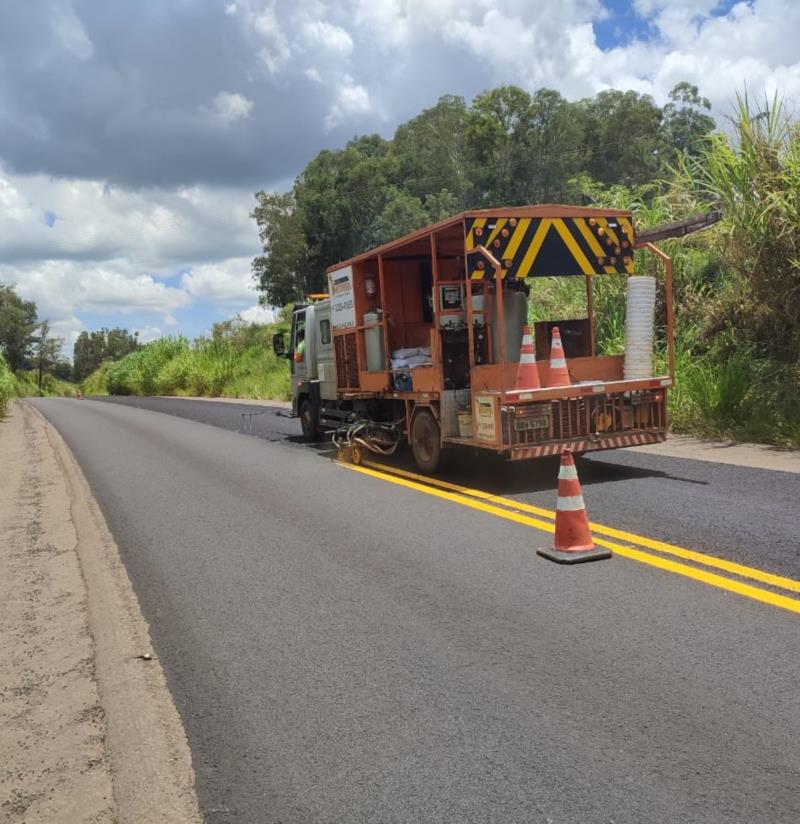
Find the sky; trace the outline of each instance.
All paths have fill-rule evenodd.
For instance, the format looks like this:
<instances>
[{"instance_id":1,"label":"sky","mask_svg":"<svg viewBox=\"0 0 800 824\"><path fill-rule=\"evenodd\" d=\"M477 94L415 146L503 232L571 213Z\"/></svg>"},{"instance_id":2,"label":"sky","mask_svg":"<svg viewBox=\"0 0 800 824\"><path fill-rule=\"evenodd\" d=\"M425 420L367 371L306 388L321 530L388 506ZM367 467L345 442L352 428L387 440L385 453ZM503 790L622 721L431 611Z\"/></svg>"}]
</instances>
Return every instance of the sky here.
<instances>
[{"instance_id":1,"label":"sky","mask_svg":"<svg viewBox=\"0 0 800 824\"><path fill-rule=\"evenodd\" d=\"M166 334L201 335L216 321L240 314L247 320L269 320L270 311L259 307L250 274L251 259L261 251L251 214L256 190L287 190L304 165L324 148L340 148L352 135L376 132L390 138L397 125L449 93L470 99L487 88L511 82L527 89L555 88L571 101L611 87L648 93L662 106L675 83L687 79L710 99L718 122L730 111L735 92L744 88L757 97L778 91L795 110L800 99L800 0L325 0L0 0L0 281L14 284L64 338L67 354L80 331L119 325L138 332L144 341Z\"/></svg>"}]
</instances>

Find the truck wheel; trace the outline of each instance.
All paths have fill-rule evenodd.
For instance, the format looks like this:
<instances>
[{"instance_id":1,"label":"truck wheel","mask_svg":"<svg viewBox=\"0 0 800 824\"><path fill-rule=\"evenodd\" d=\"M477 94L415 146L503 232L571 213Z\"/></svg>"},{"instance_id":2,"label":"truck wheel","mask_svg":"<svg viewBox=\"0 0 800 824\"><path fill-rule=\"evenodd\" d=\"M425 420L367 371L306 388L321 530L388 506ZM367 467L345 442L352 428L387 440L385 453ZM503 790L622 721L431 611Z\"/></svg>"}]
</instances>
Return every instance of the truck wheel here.
<instances>
[{"instance_id":1,"label":"truck wheel","mask_svg":"<svg viewBox=\"0 0 800 824\"><path fill-rule=\"evenodd\" d=\"M423 409L416 415L412 424L411 440L412 452L416 465L421 471L431 474L436 471L440 463L441 449L440 428L434 417L430 411Z\"/></svg>"},{"instance_id":2,"label":"truck wheel","mask_svg":"<svg viewBox=\"0 0 800 824\"><path fill-rule=\"evenodd\" d=\"M319 436L319 417L318 410L312 402L306 398L301 402L299 410L299 415L301 423L303 438L306 442L313 442L317 440Z\"/></svg>"}]
</instances>

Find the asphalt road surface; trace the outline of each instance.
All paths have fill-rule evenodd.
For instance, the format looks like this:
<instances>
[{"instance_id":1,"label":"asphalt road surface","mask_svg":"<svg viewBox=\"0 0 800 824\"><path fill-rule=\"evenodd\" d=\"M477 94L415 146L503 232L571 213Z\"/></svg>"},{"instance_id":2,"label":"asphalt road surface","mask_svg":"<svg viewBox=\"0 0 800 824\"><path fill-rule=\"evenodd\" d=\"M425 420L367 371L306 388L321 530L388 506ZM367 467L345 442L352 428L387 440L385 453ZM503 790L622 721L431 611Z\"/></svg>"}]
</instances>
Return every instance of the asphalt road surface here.
<instances>
[{"instance_id":1,"label":"asphalt road surface","mask_svg":"<svg viewBox=\"0 0 800 824\"><path fill-rule=\"evenodd\" d=\"M535 556L553 537L512 507L554 507L555 464L518 466L463 459L446 478L452 491L380 471L355 471L333 462L330 448L301 444L298 424L281 409L240 405L140 398L111 401L50 399L32 401L62 433L82 467L120 548L189 738L202 810L208 822L524 823L533 822L792 822L800 821L800 615L790 579L800 578L799 475L631 453L608 453L579 462L591 519L628 535L613 560L565 568ZM645 538L713 556L700 563L654 551L641 558L624 547L641 546ZM463 485L500 496L490 505L453 491Z\"/></svg>"}]
</instances>

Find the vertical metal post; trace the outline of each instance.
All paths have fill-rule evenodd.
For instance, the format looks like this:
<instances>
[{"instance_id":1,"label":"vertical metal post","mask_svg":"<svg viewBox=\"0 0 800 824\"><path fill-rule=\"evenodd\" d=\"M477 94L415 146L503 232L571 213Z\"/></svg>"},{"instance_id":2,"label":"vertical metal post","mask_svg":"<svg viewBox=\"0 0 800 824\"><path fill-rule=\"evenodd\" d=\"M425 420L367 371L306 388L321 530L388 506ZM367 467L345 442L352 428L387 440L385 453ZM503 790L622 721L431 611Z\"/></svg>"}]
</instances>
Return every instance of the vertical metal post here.
<instances>
[{"instance_id":1,"label":"vertical metal post","mask_svg":"<svg viewBox=\"0 0 800 824\"><path fill-rule=\"evenodd\" d=\"M438 253L435 233L430 233L430 244L432 279L433 317L434 327L433 344L434 348L432 352L434 365L442 366L441 333L439 322L439 318L441 309L440 303Z\"/></svg>"},{"instance_id":2,"label":"vertical metal post","mask_svg":"<svg viewBox=\"0 0 800 824\"><path fill-rule=\"evenodd\" d=\"M472 386L472 371L475 367L474 336L472 305L472 284L468 266L468 261L467 252L472 251L465 249L464 262L464 287L466 306L466 317L468 341L468 354L470 373L470 386ZM466 237L466 227L464 231Z\"/></svg>"},{"instance_id":3,"label":"vertical metal post","mask_svg":"<svg viewBox=\"0 0 800 824\"><path fill-rule=\"evenodd\" d=\"M665 266L665 298L668 352L669 370L670 377L674 384L675 376L674 318L673 295L673 270L671 258L652 243L648 242L641 244L661 259Z\"/></svg>"},{"instance_id":4,"label":"vertical metal post","mask_svg":"<svg viewBox=\"0 0 800 824\"><path fill-rule=\"evenodd\" d=\"M589 322L590 338L590 353L593 358L596 353L595 330L595 323L593 305L593 275L585 275L587 298L587 310Z\"/></svg>"},{"instance_id":5,"label":"vertical metal post","mask_svg":"<svg viewBox=\"0 0 800 824\"><path fill-rule=\"evenodd\" d=\"M380 296L382 311L381 315L383 340L384 346L384 370L388 370L390 363L390 356L388 335L387 306L385 287L383 254L378 254L378 268Z\"/></svg>"},{"instance_id":6,"label":"vertical metal post","mask_svg":"<svg viewBox=\"0 0 800 824\"><path fill-rule=\"evenodd\" d=\"M494 269L496 288L496 301L498 317L498 342L499 358L501 366L501 391L505 391L505 381L504 381L506 357L506 350L505 346L506 342L504 309L503 286L502 269L498 264Z\"/></svg>"}]
</instances>

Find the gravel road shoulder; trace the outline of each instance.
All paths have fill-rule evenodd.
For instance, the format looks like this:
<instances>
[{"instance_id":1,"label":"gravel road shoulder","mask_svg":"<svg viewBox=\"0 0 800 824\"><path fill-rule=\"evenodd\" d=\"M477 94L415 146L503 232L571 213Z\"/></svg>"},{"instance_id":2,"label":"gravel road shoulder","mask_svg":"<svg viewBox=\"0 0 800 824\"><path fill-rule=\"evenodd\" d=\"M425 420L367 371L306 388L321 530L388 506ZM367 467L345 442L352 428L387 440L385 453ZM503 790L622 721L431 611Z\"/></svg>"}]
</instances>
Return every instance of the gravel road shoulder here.
<instances>
[{"instance_id":1,"label":"gravel road shoulder","mask_svg":"<svg viewBox=\"0 0 800 824\"><path fill-rule=\"evenodd\" d=\"M76 462L56 431L31 405L18 401L0 425L0 581L0 820L11 822L128 822L140 824L200 822L186 736L157 661L138 657L151 651L148 631L114 543Z\"/></svg>"}]
</instances>

